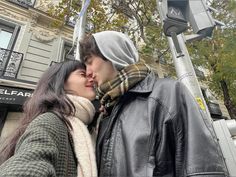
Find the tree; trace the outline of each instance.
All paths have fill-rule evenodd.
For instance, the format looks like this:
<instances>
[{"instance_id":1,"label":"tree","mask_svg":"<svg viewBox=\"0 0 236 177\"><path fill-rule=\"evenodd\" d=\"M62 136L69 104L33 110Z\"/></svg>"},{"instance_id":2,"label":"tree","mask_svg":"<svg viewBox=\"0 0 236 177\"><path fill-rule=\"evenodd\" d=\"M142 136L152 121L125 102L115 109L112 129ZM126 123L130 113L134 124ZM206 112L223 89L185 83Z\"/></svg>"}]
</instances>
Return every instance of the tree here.
<instances>
[{"instance_id":1,"label":"tree","mask_svg":"<svg viewBox=\"0 0 236 177\"><path fill-rule=\"evenodd\" d=\"M126 33L132 38L134 42L140 43L144 44L138 47L142 58L149 64L156 64L160 57L170 59L170 54L168 51L168 47L166 38L163 34L159 14L157 11L156 0L148 0L150 1L142 0L105 0L99 1L95 0L90 2L91 3L88 9L87 21L91 28L88 31L92 33L104 30L112 30L121 31ZM66 24L71 17L76 16L76 12L79 12L81 9L81 0L62 0L59 4L50 8L48 12L54 17L58 19L61 23L60 24L56 23L58 26Z\"/></svg>"},{"instance_id":2,"label":"tree","mask_svg":"<svg viewBox=\"0 0 236 177\"><path fill-rule=\"evenodd\" d=\"M126 24L127 28L127 32L129 36L133 37L133 41L137 41L143 44L139 47L142 60L143 59L148 63L155 66L155 64L159 62L159 60L164 58L164 60L170 60L171 56L169 50L168 43L167 45L167 40L162 31L162 27L161 22L157 8L156 0L148 0L150 1L142 0L135 1L133 0L110 0L111 7L117 11L117 12L125 14L131 22Z\"/></svg>"},{"instance_id":3,"label":"tree","mask_svg":"<svg viewBox=\"0 0 236 177\"><path fill-rule=\"evenodd\" d=\"M236 17L234 13L231 12L235 10L235 0L220 1L222 0L213 0L210 5L221 10L215 13L215 18L225 22L226 26L221 27L217 27L214 31L213 38L209 40L210 39L205 39L198 42L191 43L189 47L190 52L193 59L194 64L201 66L209 70L209 74L207 80L211 89L219 96L217 97L223 98L226 107L229 113L230 117L236 119L236 21Z\"/></svg>"},{"instance_id":4,"label":"tree","mask_svg":"<svg viewBox=\"0 0 236 177\"><path fill-rule=\"evenodd\" d=\"M87 18L88 16L87 20L89 25L88 30L90 32L94 32L113 29L114 30L121 31L127 22L127 19L125 15L121 13L118 13L112 9L108 7L106 2L105 1L101 1L93 0L95 1L91 1L90 5L89 5L87 13L88 13ZM60 27L66 25L70 19L74 19L74 21L78 18L78 14L81 10L82 6L81 0L61 0L57 5L53 6L51 6L48 10L49 15L50 15L56 19L53 24L55 26Z\"/></svg>"}]
</instances>

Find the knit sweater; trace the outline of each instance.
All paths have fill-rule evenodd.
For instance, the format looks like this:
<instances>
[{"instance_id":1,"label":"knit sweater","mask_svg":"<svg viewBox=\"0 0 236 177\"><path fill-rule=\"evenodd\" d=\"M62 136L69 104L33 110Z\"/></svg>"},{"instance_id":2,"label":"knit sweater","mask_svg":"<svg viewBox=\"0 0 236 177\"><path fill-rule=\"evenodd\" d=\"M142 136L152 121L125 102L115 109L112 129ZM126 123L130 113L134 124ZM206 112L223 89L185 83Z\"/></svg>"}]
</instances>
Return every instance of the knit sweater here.
<instances>
[{"instance_id":1,"label":"knit sweater","mask_svg":"<svg viewBox=\"0 0 236 177\"><path fill-rule=\"evenodd\" d=\"M55 114L51 113L44 113L33 120L29 125L24 133L19 140L17 144L14 157L13 156L0 166L0 177L44 177L48 176L53 177L73 177L77 176L77 165L75 155L73 149L73 144L72 139L69 134L66 126Z\"/></svg>"}]
</instances>

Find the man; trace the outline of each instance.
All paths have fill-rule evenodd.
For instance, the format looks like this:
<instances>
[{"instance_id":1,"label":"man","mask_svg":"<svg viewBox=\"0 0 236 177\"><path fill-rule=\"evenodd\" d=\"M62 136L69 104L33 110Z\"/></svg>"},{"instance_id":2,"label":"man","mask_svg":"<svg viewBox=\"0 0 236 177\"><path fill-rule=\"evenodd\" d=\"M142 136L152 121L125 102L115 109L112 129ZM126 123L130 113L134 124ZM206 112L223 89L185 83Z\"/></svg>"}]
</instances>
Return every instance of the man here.
<instances>
[{"instance_id":1,"label":"man","mask_svg":"<svg viewBox=\"0 0 236 177\"><path fill-rule=\"evenodd\" d=\"M227 176L227 172L222 155L219 148L218 143L210 123L204 116L193 98L184 86L180 82L167 79L158 79L146 64L139 61L138 53L134 45L128 37L122 33L111 31L104 31L92 35L84 39L80 44L80 53L82 61L86 64L87 75L92 78L97 85L97 91L103 110L103 117L100 122L96 148L99 176L126 177L148 177L152 176L165 177L183 177L187 176L196 177L220 177Z\"/></svg>"}]
</instances>

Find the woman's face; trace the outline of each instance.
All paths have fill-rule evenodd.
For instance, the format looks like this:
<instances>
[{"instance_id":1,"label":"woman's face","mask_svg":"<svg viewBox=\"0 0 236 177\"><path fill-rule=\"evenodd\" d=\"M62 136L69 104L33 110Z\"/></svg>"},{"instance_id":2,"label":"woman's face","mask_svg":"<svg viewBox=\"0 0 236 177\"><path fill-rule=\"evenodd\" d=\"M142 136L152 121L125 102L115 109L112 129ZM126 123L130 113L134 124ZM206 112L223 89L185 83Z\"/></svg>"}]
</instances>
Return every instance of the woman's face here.
<instances>
[{"instance_id":1,"label":"woman's face","mask_svg":"<svg viewBox=\"0 0 236 177\"><path fill-rule=\"evenodd\" d=\"M67 94L68 93L74 95L75 95L87 98L87 99L91 100L95 99L96 94L95 93L93 85L93 81L88 79L86 76L86 71L83 69L78 69L74 71L69 75L69 76L65 84L64 88Z\"/></svg>"}]
</instances>

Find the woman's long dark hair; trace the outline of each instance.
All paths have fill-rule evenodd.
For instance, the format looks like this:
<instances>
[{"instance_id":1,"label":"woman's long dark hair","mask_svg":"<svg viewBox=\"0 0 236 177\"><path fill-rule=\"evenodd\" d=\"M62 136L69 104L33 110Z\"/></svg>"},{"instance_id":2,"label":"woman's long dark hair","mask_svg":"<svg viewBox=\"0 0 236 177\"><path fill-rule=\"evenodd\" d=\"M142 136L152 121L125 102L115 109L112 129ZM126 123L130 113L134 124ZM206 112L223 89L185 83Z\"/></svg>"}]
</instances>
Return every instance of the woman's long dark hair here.
<instances>
[{"instance_id":1,"label":"woman's long dark hair","mask_svg":"<svg viewBox=\"0 0 236 177\"><path fill-rule=\"evenodd\" d=\"M71 73L72 72L78 69L85 69L85 66L81 63L77 61L73 60L74 61L69 61L62 63L57 63L53 65L46 71L44 73L39 80L31 98L24 104L23 109L24 114L20 121L20 124L17 130L5 141L3 146L1 146L0 153L0 165L14 154L15 147L17 142L20 137L25 131L30 122L34 119L39 115L46 112L52 112L58 115L59 118L64 121L68 128L71 128L71 126L67 119L63 116L73 115L75 111L75 108L72 102L67 97L64 89L64 85L68 78Z\"/></svg>"}]
</instances>

